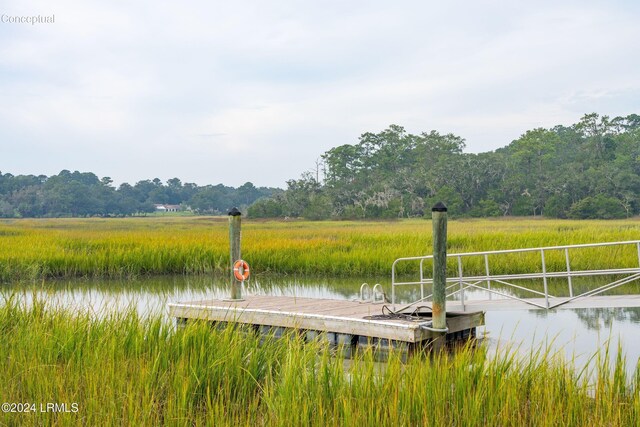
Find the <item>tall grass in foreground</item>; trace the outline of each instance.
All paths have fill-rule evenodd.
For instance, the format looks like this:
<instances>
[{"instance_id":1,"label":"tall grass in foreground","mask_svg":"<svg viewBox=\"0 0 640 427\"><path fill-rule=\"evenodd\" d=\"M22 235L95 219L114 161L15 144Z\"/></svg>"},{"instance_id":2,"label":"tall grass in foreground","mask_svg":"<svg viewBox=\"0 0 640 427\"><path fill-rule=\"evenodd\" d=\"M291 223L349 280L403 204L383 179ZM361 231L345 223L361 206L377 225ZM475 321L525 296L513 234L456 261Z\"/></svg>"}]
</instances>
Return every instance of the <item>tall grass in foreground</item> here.
<instances>
[{"instance_id":1,"label":"tall grass in foreground","mask_svg":"<svg viewBox=\"0 0 640 427\"><path fill-rule=\"evenodd\" d=\"M226 218L177 217L165 218L0 220L0 281L57 277L125 277L154 274L228 273L228 223ZM399 257L431 254L431 221L423 219L381 222L328 221L324 222L294 221L253 221L249 219L243 222L243 257L250 262L253 273L295 274L352 277L388 277L394 260ZM448 244L450 253L629 240L640 239L640 219L612 221L577 221L516 218L512 219L456 220L449 222ZM632 246L620 251L610 250L576 251L572 256L572 270L617 266L638 267L638 253ZM539 253L491 259L492 273L502 273L514 269L530 272L540 270ZM564 269L564 252L547 253L549 272ZM464 273L484 273L483 258L465 260ZM451 273L457 274L456 260L451 260ZM402 265L408 273L417 266Z\"/></svg>"},{"instance_id":2,"label":"tall grass in foreground","mask_svg":"<svg viewBox=\"0 0 640 427\"><path fill-rule=\"evenodd\" d=\"M46 307L41 302L24 309L11 300L0 307L0 396L1 402L77 403L78 413L0 413L0 424L9 425L292 425L495 425L510 426L533 425L600 425L631 426L640 423L640 375L627 379L622 357L609 367L608 357L601 357L590 372L578 372L574 366L542 350L523 357L509 351L490 359L484 349L465 348L450 356L418 355L405 364L392 355L388 364L375 364L371 352L365 352L349 364L331 356L331 350L320 343L305 344L295 336L280 340L268 339L260 345L260 338L237 328L215 329L205 323L194 323L177 330L158 318L140 319L132 312L96 319Z\"/></svg>"}]
</instances>

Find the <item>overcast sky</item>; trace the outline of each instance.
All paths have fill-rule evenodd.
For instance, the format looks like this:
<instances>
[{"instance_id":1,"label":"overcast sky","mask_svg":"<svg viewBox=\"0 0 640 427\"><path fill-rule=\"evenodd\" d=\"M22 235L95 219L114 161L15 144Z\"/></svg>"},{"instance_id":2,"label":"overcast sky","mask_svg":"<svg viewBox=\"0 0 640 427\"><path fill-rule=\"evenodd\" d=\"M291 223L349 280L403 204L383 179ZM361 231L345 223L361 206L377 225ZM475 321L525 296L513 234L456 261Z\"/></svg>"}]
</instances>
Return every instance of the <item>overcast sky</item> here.
<instances>
[{"instance_id":1,"label":"overcast sky","mask_svg":"<svg viewBox=\"0 0 640 427\"><path fill-rule=\"evenodd\" d=\"M403 125L410 133L435 130L465 137L468 152L489 151L508 144L530 128L573 124L590 111L613 116L640 112L640 1L625 1L351 1L150 1L22 1L0 1L0 14L7 16L55 15L55 24L0 23L0 171L15 174L56 174L63 169L86 171L113 178L116 183L177 177L186 183L240 185L249 180L257 186L285 186L285 181L313 168L315 160L330 147L357 142L360 133L381 131L391 124Z\"/></svg>"}]
</instances>

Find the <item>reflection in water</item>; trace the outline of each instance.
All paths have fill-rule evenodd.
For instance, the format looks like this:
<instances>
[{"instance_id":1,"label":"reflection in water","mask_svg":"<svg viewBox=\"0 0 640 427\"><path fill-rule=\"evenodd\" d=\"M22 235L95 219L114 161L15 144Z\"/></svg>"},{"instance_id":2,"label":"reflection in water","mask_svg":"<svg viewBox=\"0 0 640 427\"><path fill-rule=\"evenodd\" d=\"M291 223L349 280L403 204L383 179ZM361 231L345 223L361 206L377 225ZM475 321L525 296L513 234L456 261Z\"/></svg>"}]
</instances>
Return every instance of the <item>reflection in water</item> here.
<instances>
[{"instance_id":1,"label":"reflection in water","mask_svg":"<svg viewBox=\"0 0 640 427\"><path fill-rule=\"evenodd\" d=\"M611 350L614 355L618 338L629 363L629 371L633 371L640 356L640 343L636 338L640 329L640 308L616 308L612 309L570 309L518 311L496 311L486 313L486 326L478 331L478 336L484 335L490 346L507 344L525 351L535 346L550 344L552 350L562 351L578 365L586 363L589 357L611 338ZM0 295L7 296L12 295L28 305L36 297L46 301L53 306L60 306L79 311L88 311L97 315L113 310L134 309L142 316L158 314L167 315L167 302L192 301L214 298L224 298L229 296L229 288L227 280L223 278L177 276L169 277L146 278L138 280L94 280L50 281L43 284L17 284L0 286ZM365 281L370 284L381 283L386 291L390 295L390 280L311 278L295 277L259 277L248 282L243 290L244 294L265 295L280 295L337 299L358 299L360 286ZM418 288L406 287L395 295L401 303L413 301L421 296ZM481 291L467 292L466 299L487 299L486 293Z\"/></svg>"},{"instance_id":2,"label":"reflection in water","mask_svg":"<svg viewBox=\"0 0 640 427\"><path fill-rule=\"evenodd\" d=\"M553 310L505 311L486 312L484 334L491 348L508 346L524 353L540 348L564 353L566 360L574 360L577 367L584 366L595 352L602 350L608 345L610 353L610 361L614 363L619 343L627 360L627 373L632 375L640 359L640 343L636 340L640 329L640 307L632 308L564 309Z\"/></svg>"},{"instance_id":3,"label":"reflection in water","mask_svg":"<svg viewBox=\"0 0 640 427\"><path fill-rule=\"evenodd\" d=\"M83 280L51 281L40 284L23 284L5 285L0 288L0 294L5 296L12 295L29 305L35 296L53 306L67 308L79 311L87 311L98 314L114 310L135 309L142 316L167 313L167 303L229 297L229 285L226 279L200 276L191 277L183 276L163 276L142 279L122 280ZM295 277L276 278L272 277L263 277L246 282L243 294L258 295L280 295L336 299L357 299L362 280L346 279L299 279Z\"/></svg>"},{"instance_id":4,"label":"reflection in water","mask_svg":"<svg viewBox=\"0 0 640 427\"><path fill-rule=\"evenodd\" d=\"M640 309L638 308L603 309L593 308L587 309L579 309L573 310L578 317L587 328L595 330L610 329L617 323L632 323L640 325Z\"/></svg>"}]
</instances>

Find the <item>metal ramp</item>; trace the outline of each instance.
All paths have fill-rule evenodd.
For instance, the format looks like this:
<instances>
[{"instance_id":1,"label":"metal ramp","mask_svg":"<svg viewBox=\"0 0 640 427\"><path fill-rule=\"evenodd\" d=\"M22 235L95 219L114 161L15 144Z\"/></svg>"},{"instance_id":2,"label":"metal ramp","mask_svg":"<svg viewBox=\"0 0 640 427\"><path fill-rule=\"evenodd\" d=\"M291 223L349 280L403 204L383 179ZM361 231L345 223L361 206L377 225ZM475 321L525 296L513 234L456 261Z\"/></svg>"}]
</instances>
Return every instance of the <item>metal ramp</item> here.
<instances>
[{"instance_id":1,"label":"metal ramp","mask_svg":"<svg viewBox=\"0 0 640 427\"><path fill-rule=\"evenodd\" d=\"M452 253L447 255L447 304L451 303L466 312L467 307L490 309L494 305L505 309L510 299L514 309L523 308L553 309L579 300L581 306L587 306L585 299L601 294L640 279L640 240L629 241L477 252L463 253ZM397 310L401 311L420 303L428 303L432 297L433 280L431 276L433 255L397 258L392 265L392 287L391 296L394 312L397 304L396 288L411 287L420 289L420 298ZM528 272L522 265L531 265L532 261L539 266L539 271ZM640 300L635 294L625 305L640 306ZM479 293L489 296L483 301L468 296ZM583 278L592 283L576 285L576 281ZM491 299L498 302L494 297L499 298L500 304L490 304ZM604 297L600 296L596 305L601 306ZM581 252L580 260L575 259L576 252ZM474 272L466 275L465 270Z\"/></svg>"}]
</instances>

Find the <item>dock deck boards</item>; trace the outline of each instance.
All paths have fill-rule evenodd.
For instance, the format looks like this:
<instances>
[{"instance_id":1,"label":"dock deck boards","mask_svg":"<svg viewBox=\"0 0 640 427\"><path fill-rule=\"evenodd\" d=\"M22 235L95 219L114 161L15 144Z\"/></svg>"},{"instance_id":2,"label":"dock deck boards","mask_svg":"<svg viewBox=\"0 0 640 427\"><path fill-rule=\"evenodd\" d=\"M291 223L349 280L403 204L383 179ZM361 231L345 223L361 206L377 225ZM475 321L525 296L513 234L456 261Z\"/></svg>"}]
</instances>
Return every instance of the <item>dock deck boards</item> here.
<instances>
[{"instance_id":1,"label":"dock deck boards","mask_svg":"<svg viewBox=\"0 0 640 427\"><path fill-rule=\"evenodd\" d=\"M301 298L285 296L247 296L243 301L207 300L169 304L170 315L177 318L188 319L200 319L212 321L231 321L256 325L291 328L388 339L413 343L435 338L440 335L421 327L420 323L430 320L428 317L417 321L394 319L368 319L369 316L382 314L382 304L366 303L355 301L309 298ZM447 323L450 333L473 328L484 324L484 313L480 312L470 313L468 309L466 313L448 313Z\"/></svg>"},{"instance_id":2,"label":"dock deck boards","mask_svg":"<svg viewBox=\"0 0 640 427\"><path fill-rule=\"evenodd\" d=\"M369 316L380 315L384 304L376 304L368 302L284 296L248 296L242 301L214 300L206 300L168 304L171 317L186 319L201 319L210 321L225 322L231 321L262 326L291 328L323 332L387 339L412 343L417 343L438 337L438 334L423 328L419 324L431 319L425 317L418 321L395 319L370 319ZM484 324L484 311L535 309L539 308L514 299L494 299L492 300L467 300L463 308L459 301L447 301L447 323L450 333L471 329ZM573 300L558 309L640 307L640 295L616 295L614 296L595 296ZM528 299L538 304L544 304L544 298ZM568 298L551 298L551 304L566 300ZM396 308L404 307L399 303Z\"/></svg>"}]
</instances>

